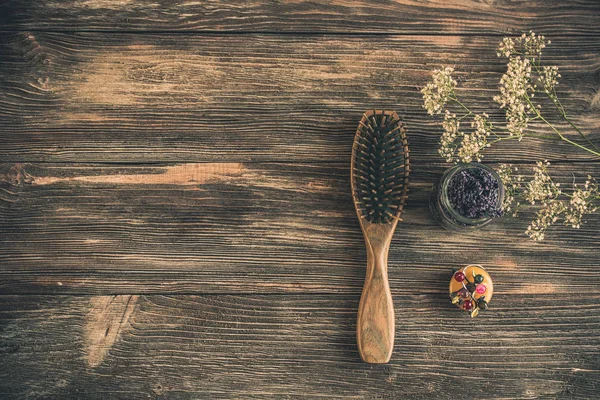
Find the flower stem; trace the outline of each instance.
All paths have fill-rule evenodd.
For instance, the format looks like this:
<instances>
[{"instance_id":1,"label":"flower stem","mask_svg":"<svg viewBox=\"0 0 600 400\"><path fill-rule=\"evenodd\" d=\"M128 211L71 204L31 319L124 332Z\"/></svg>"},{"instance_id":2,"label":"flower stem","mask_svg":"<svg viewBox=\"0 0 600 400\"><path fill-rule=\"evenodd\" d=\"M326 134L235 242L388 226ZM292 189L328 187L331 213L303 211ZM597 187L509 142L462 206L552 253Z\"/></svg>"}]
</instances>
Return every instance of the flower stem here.
<instances>
[{"instance_id":1,"label":"flower stem","mask_svg":"<svg viewBox=\"0 0 600 400\"><path fill-rule=\"evenodd\" d=\"M568 117L565 110L557 96L555 90L551 94L546 90L543 92L550 98L564 120L577 132L596 150L600 152L600 148L593 143Z\"/></svg>"},{"instance_id":2,"label":"flower stem","mask_svg":"<svg viewBox=\"0 0 600 400\"><path fill-rule=\"evenodd\" d=\"M535 112L537 116L541 120L553 130L560 138L562 140L574 146L591 153L599 157L600 157L600 151L595 151L579 144L567 138L552 124L548 121L541 115L539 111L532 103L528 96L526 99L529 104Z\"/></svg>"},{"instance_id":3,"label":"flower stem","mask_svg":"<svg viewBox=\"0 0 600 400\"><path fill-rule=\"evenodd\" d=\"M553 103L563 119L576 131L597 151L600 152L600 148L595 144L569 119L563 106L558 97L554 88L547 87L544 83L544 89L543 91L552 102ZM538 75L538 77L541 76L540 63L536 64L533 64ZM550 92L550 88L552 90L552 92Z\"/></svg>"},{"instance_id":4,"label":"flower stem","mask_svg":"<svg viewBox=\"0 0 600 400\"><path fill-rule=\"evenodd\" d=\"M600 148L589 139L588 136L583 133L567 116L566 113L563 112L562 116L564 120L582 136L590 145L594 147L594 149L600 152Z\"/></svg>"},{"instance_id":5,"label":"flower stem","mask_svg":"<svg viewBox=\"0 0 600 400\"><path fill-rule=\"evenodd\" d=\"M453 91L453 97L452 95L451 99L463 108L468 114L469 115L473 114L473 112L466 106L461 102L460 102L456 96L456 95Z\"/></svg>"}]
</instances>

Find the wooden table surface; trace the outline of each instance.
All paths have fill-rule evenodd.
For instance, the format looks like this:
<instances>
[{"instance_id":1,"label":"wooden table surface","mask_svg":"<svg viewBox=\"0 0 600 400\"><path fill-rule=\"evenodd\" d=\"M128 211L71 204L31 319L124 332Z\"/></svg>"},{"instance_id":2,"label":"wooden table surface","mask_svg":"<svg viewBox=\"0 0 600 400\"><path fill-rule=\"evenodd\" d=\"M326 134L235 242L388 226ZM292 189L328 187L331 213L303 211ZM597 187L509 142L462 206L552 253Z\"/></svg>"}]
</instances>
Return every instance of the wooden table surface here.
<instances>
[{"instance_id":1,"label":"wooden table surface","mask_svg":"<svg viewBox=\"0 0 600 400\"><path fill-rule=\"evenodd\" d=\"M423 398L598 398L600 394L600 216L591 217L578 231L560 225L538 244L523 235L531 209L518 220L507 218L474 234L458 235L439 228L428 211L427 200L433 183L447 166L436 153L440 129L422 110L420 90L434 66L455 66L465 100L476 110L497 109L491 100L505 66L494 50L503 36L534 30L553 40L545 59L561 68L560 95L573 118L596 142L600 141L600 6L597 0L561 1L242 1L41 1L5 0L0 5L0 395L1 399ZM365 247L350 195L349 164L353 134L363 111L375 107L395 110L405 118L411 143L412 183L407 209L391 245L389 275L396 308L396 345L389 365L370 366L360 361L355 342L356 313L364 276ZM526 168L539 159L547 157L560 181L571 182L573 173L600 177L600 162L570 147L531 139L490 149L484 159L491 167L506 162ZM473 321L449 304L446 291L451 269L473 262L485 265L495 280L496 293L489 310Z\"/></svg>"}]
</instances>

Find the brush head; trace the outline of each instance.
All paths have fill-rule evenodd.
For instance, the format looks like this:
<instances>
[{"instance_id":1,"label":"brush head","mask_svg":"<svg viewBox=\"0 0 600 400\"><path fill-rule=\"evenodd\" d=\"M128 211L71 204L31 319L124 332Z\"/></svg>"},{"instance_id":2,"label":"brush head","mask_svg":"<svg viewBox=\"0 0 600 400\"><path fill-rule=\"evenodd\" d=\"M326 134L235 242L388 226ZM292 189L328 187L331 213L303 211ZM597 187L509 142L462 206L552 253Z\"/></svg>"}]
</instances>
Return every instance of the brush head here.
<instances>
[{"instance_id":1,"label":"brush head","mask_svg":"<svg viewBox=\"0 0 600 400\"><path fill-rule=\"evenodd\" d=\"M355 205L358 216L371 223L382 224L391 223L394 219L399 220L407 197L409 168L409 153L407 139L404 126L395 112L371 110L365 113L362 118L356 131L352 154L352 167L351 180Z\"/></svg>"}]
</instances>

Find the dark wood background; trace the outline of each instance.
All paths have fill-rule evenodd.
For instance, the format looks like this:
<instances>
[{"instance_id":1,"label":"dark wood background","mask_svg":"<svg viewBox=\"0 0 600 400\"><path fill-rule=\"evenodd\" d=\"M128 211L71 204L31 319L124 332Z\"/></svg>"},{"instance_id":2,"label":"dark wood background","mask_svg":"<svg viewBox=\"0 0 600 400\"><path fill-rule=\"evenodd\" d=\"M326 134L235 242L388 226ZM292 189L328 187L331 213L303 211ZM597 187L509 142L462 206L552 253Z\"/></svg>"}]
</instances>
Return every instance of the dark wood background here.
<instances>
[{"instance_id":1,"label":"dark wood background","mask_svg":"<svg viewBox=\"0 0 600 400\"><path fill-rule=\"evenodd\" d=\"M462 236L445 231L433 221L426 204L433 183L447 166L436 153L440 129L422 110L419 90L435 66L454 65L461 80L460 93L475 110L497 109L491 101L504 67L494 50L501 37L533 29L553 40L545 59L561 68L560 95L573 118L596 142L600 140L600 3L594 0L564 1L199 1L86 0L68 1L3 0L0 4L0 391L1 399L376 398L596 398L600 396L600 323L599 216L590 217L580 231L559 226L540 244L523 237L526 221L507 218L477 233ZM390 254L390 280L396 308L396 345L391 364L376 366L361 364L355 345L355 317L364 275L365 250L350 196L349 163L353 133L363 111L373 107L397 110L408 126L414 177L404 222L398 226ZM493 166L507 162L526 168L538 159L550 159L554 173L566 183L589 173L600 178L600 162L566 146L530 139L491 148L484 160ZM447 303L447 284L452 268L475 262L485 265L495 280L496 295L489 310L473 321Z\"/></svg>"}]
</instances>

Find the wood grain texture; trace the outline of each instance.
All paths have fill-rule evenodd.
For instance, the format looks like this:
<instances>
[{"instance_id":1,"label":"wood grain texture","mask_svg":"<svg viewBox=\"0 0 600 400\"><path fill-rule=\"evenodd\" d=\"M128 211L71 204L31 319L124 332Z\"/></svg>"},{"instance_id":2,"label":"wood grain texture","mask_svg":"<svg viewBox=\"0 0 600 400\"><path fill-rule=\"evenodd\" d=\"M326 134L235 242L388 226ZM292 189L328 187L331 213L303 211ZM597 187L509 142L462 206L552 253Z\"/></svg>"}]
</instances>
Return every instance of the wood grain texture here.
<instances>
[{"instance_id":1,"label":"wood grain texture","mask_svg":"<svg viewBox=\"0 0 600 400\"><path fill-rule=\"evenodd\" d=\"M341 32L348 33L402 33L494 34L519 33L532 29L552 34L556 32L574 34L600 33L596 23L600 7L595 0L581 0L565 2L556 0L516 1L502 0L493 1L457 0L421 2L408 0L382 1L371 0L301 1L292 0L276 1L257 0L237 2L219 0L207 2L180 0L164 2L149 2L141 0L123 0L117 1L91 0L27 2L16 0L5 0L0 6L0 25L5 29L25 29L70 31L75 30L112 31L116 30L139 31L216 32L221 33L246 32L303 33Z\"/></svg>"},{"instance_id":2,"label":"wood grain texture","mask_svg":"<svg viewBox=\"0 0 600 400\"><path fill-rule=\"evenodd\" d=\"M419 91L435 66L455 66L464 101L478 111L498 110L491 100L504 67L494 52L500 37L533 29L553 39L544 56L561 69L560 97L578 125L600 143L600 3L594 0L560 1L321 1L167 1L117 0L34 1L0 0L0 399L262 399L266 398L491 399L593 399L600 393L600 291L598 214L576 231L559 225L540 244L524 239L525 220L507 219L463 237L439 228L426 206L432 185L445 168L436 152L440 130L423 111ZM389 279L397 313L394 356L387 366L362 364L356 346L356 314L365 272L366 255L350 192L349 167L353 133L362 112L373 107L397 110L405 119L411 141L412 187L407 205L389 252ZM514 162L524 171L542 156L553 161L553 173L563 185L590 174L600 178L600 163L586 154L551 142L527 139L518 146L506 143L489 151L485 163ZM491 308L472 321L448 302L450 269L470 263L484 264L496 283Z\"/></svg>"},{"instance_id":3,"label":"wood grain texture","mask_svg":"<svg viewBox=\"0 0 600 400\"><path fill-rule=\"evenodd\" d=\"M448 276L430 278L425 289L439 286L439 291L413 290L395 296L398 324L395 355L387 366L368 366L361 362L355 346L355 312L358 305L358 292L352 295L140 296L129 320L101 363L92 367L88 362L89 352L85 326L96 316L97 301L85 296L0 296L0 318L1 334L0 394L3 399L44 398L136 399L195 398L227 399L270 398L394 398L513 399L551 398L590 399L597 395L600 376L600 297L597 292L580 297L576 309L572 305L573 293L495 296L490 309L473 320L446 302Z\"/></svg>"},{"instance_id":4,"label":"wood grain texture","mask_svg":"<svg viewBox=\"0 0 600 400\"><path fill-rule=\"evenodd\" d=\"M15 34L1 34L0 82L1 160L13 162L44 161L77 162L244 162L251 161L348 162L354 130L363 112L374 107L396 110L405 120L415 156L439 159L435 150L441 130L422 108L420 89L429 78L432 69L442 64L455 66L464 102L479 111L490 110L493 117L501 117L501 110L491 101L505 65L495 54L498 37L425 36L320 36L316 37L264 35L238 36L104 33L72 34L26 32ZM593 140L600 140L600 36L578 37L556 36L547 52L547 63L560 66L563 77L558 90L570 115ZM587 153L570 151L569 145L550 145L546 142L531 138L518 147L507 143L489 150L488 161L535 159L542 153L550 160L576 159L589 160ZM547 134L547 128L535 125L533 132ZM564 128L576 141L578 134Z\"/></svg>"},{"instance_id":5,"label":"wood grain texture","mask_svg":"<svg viewBox=\"0 0 600 400\"><path fill-rule=\"evenodd\" d=\"M364 243L351 198L349 161L343 164L245 163L241 164L113 165L91 164L5 164L0 167L0 288L5 293L73 293L108 294L157 293L271 293L275 292L354 293L363 284L366 261ZM425 281L431 276L445 275L451 268L472 263L481 264L490 269L495 281L502 282L510 293L571 293L575 290L595 291L600 283L597 260L599 216L591 216L579 231L558 225L543 243L534 243L522 235L531 212L525 211L521 220L507 218L478 232L462 235L445 231L432 218L427 202L431 187L447 166L416 158L412 152L411 189L403 219L392 241L389 257L389 275L393 293L411 291L415 281ZM565 186L573 181L573 164L558 164L552 167L553 176ZM599 163L579 163L577 179L580 183L587 173L600 177ZM519 164L525 174L529 165Z\"/></svg>"},{"instance_id":6,"label":"wood grain texture","mask_svg":"<svg viewBox=\"0 0 600 400\"><path fill-rule=\"evenodd\" d=\"M356 334L358 350L362 360L368 363L380 364L389 362L393 352L395 333L395 321L393 301L389 284L388 273L388 255L390 243L398 221L394 219L394 223L382 224L367 223L363 227L363 233L365 237L367 257L367 263L365 273L365 280L358 309Z\"/></svg>"},{"instance_id":7,"label":"wood grain texture","mask_svg":"<svg viewBox=\"0 0 600 400\"><path fill-rule=\"evenodd\" d=\"M119 338L125 324L127 324L137 302L138 296L126 295L119 295L117 296L100 296L89 298L92 308L88 314L84 328L84 340L87 344L87 348L86 352L88 365L94 367L102 363L108 352L113 345Z\"/></svg>"}]
</instances>

